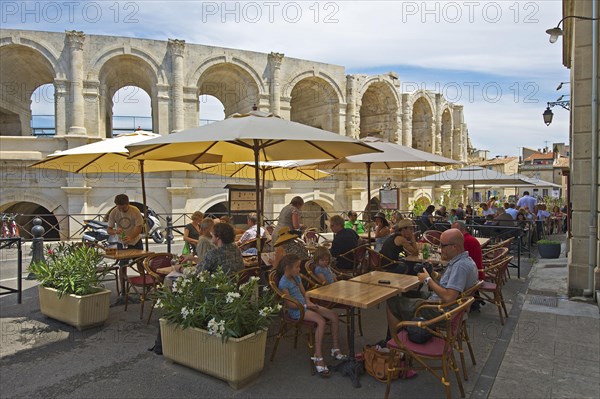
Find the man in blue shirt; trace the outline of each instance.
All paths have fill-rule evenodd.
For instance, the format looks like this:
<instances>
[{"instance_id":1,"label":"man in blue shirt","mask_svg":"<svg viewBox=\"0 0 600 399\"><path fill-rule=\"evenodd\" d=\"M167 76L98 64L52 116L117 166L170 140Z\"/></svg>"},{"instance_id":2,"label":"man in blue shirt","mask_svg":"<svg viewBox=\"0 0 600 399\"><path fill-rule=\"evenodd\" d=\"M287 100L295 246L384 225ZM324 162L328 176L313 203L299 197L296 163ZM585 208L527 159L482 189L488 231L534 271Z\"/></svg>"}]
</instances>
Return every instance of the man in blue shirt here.
<instances>
[{"instance_id":1,"label":"man in blue shirt","mask_svg":"<svg viewBox=\"0 0 600 399\"><path fill-rule=\"evenodd\" d=\"M532 211L537 203L536 199L530 196L528 191L524 191L523 193L523 197L520 198L516 204L517 208L523 208L528 207Z\"/></svg>"},{"instance_id":2,"label":"man in blue shirt","mask_svg":"<svg viewBox=\"0 0 600 399\"><path fill-rule=\"evenodd\" d=\"M387 318L389 326L394 326L401 320L411 320L417 307L425 300L447 303L456 300L462 292L474 285L478 280L477 267L464 248L464 238L459 229L450 229L443 232L440 238L441 258L449 262L439 284L432 279L426 269L417 274L419 281L429 288L430 294L419 293L422 298L411 298L404 296L397 296L387 300ZM438 311L434 310L420 313L423 318L430 319L439 315Z\"/></svg>"}]
</instances>

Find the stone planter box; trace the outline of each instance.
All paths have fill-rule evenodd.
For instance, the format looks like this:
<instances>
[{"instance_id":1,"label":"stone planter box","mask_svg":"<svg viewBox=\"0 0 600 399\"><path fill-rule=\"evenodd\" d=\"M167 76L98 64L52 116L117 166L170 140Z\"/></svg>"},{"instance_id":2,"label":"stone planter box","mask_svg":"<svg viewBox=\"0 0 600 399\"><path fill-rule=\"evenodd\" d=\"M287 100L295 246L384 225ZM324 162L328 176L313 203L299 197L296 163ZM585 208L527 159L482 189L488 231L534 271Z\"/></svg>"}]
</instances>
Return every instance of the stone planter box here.
<instances>
[{"instance_id":1,"label":"stone planter box","mask_svg":"<svg viewBox=\"0 0 600 399\"><path fill-rule=\"evenodd\" d=\"M41 313L49 317L73 326L80 330L101 325L108 319L109 313L111 291L106 289L99 288L99 292L84 296L70 295L64 295L59 299L57 290L39 285L39 300Z\"/></svg>"},{"instance_id":2,"label":"stone planter box","mask_svg":"<svg viewBox=\"0 0 600 399\"><path fill-rule=\"evenodd\" d=\"M266 330L251 334L241 338L230 338L223 343L221 336L211 335L206 331L196 328L181 329L161 318L160 323L163 355L168 359L215 377L227 381L232 388L237 389L254 380L260 373L264 366L265 351L267 334Z\"/></svg>"}]
</instances>

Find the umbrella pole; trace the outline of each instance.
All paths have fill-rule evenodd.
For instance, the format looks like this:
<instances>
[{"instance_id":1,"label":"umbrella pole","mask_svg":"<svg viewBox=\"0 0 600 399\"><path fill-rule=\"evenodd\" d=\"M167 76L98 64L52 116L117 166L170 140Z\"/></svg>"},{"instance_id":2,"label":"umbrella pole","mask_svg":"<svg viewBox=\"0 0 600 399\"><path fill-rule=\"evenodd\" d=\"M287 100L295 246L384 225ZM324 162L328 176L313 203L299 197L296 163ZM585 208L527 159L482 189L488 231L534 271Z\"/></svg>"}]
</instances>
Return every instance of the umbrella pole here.
<instances>
[{"instance_id":1,"label":"umbrella pole","mask_svg":"<svg viewBox=\"0 0 600 399\"><path fill-rule=\"evenodd\" d=\"M371 163L366 163L367 169L367 223L368 227L367 232L368 230L368 242L369 248L371 245L371 215L370 198L371 176Z\"/></svg>"},{"instance_id":2,"label":"umbrella pole","mask_svg":"<svg viewBox=\"0 0 600 399\"><path fill-rule=\"evenodd\" d=\"M144 176L144 160L139 160L140 165L141 179L142 193L142 197L144 209L144 228L147 229L148 219L148 209L146 201L145 179ZM148 239L148 231L146 231L145 238L145 249L147 252L149 248Z\"/></svg>"},{"instance_id":3,"label":"umbrella pole","mask_svg":"<svg viewBox=\"0 0 600 399\"><path fill-rule=\"evenodd\" d=\"M261 233L262 223L261 210L262 198L260 195L260 187L259 154L260 149L257 140L254 140L254 149L255 175L255 181L256 187L255 187L257 219L257 238L256 242L257 256L257 262L260 267L261 261L261 246L262 241L260 231Z\"/></svg>"}]
</instances>

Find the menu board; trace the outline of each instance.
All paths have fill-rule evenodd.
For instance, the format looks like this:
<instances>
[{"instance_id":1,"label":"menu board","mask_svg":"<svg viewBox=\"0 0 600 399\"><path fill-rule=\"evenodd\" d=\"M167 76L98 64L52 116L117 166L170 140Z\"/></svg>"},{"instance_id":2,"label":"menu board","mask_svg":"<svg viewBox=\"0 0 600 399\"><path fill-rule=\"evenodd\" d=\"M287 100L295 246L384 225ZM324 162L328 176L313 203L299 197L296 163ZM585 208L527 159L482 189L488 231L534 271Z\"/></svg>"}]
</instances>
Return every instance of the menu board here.
<instances>
[{"instance_id":1,"label":"menu board","mask_svg":"<svg viewBox=\"0 0 600 399\"><path fill-rule=\"evenodd\" d=\"M256 194L255 189L251 186L232 185L228 185L227 188L229 188L229 210L234 213L239 212L247 212L256 211Z\"/></svg>"},{"instance_id":2,"label":"menu board","mask_svg":"<svg viewBox=\"0 0 600 399\"><path fill-rule=\"evenodd\" d=\"M380 209L388 209L395 210L399 209L399 191L396 187L391 189L379 189L380 197Z\"/></svg>"}]
</instances>

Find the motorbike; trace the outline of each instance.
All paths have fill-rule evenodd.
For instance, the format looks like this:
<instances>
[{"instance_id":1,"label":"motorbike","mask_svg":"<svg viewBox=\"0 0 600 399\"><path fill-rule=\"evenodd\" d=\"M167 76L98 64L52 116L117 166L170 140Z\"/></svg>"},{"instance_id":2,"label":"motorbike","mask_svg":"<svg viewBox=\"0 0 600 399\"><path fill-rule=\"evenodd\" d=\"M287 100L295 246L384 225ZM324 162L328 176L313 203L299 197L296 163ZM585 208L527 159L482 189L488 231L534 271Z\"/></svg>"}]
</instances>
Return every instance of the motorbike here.
<instances>
[{"instance_id":1,"label":"motorbike","mask_svg":"<svg viewBox=\"0 0 600 399\"><path fill-rule=\"evenodd\" d=\"M164 242L164 236L161 230L161 225L160 221L158 217L154 211L148 208L147 228L148 236L152 237L154 242L160 244Z\"/></svg>"},{"instance_id":2,"label":"motorbike","mask_svg":"<svg viewBox=\"0 0 600 399\"><path fill-rule=\"evenodd\" d=\"M88 244L101 245L99 246L107 247L112 245L117 244L117 240L116 236L112 236L107 232L108 224L107 222L96 220L84 220L85 225L84 226L82 239L83 243Z\"/></svg>"}]
</instances>

